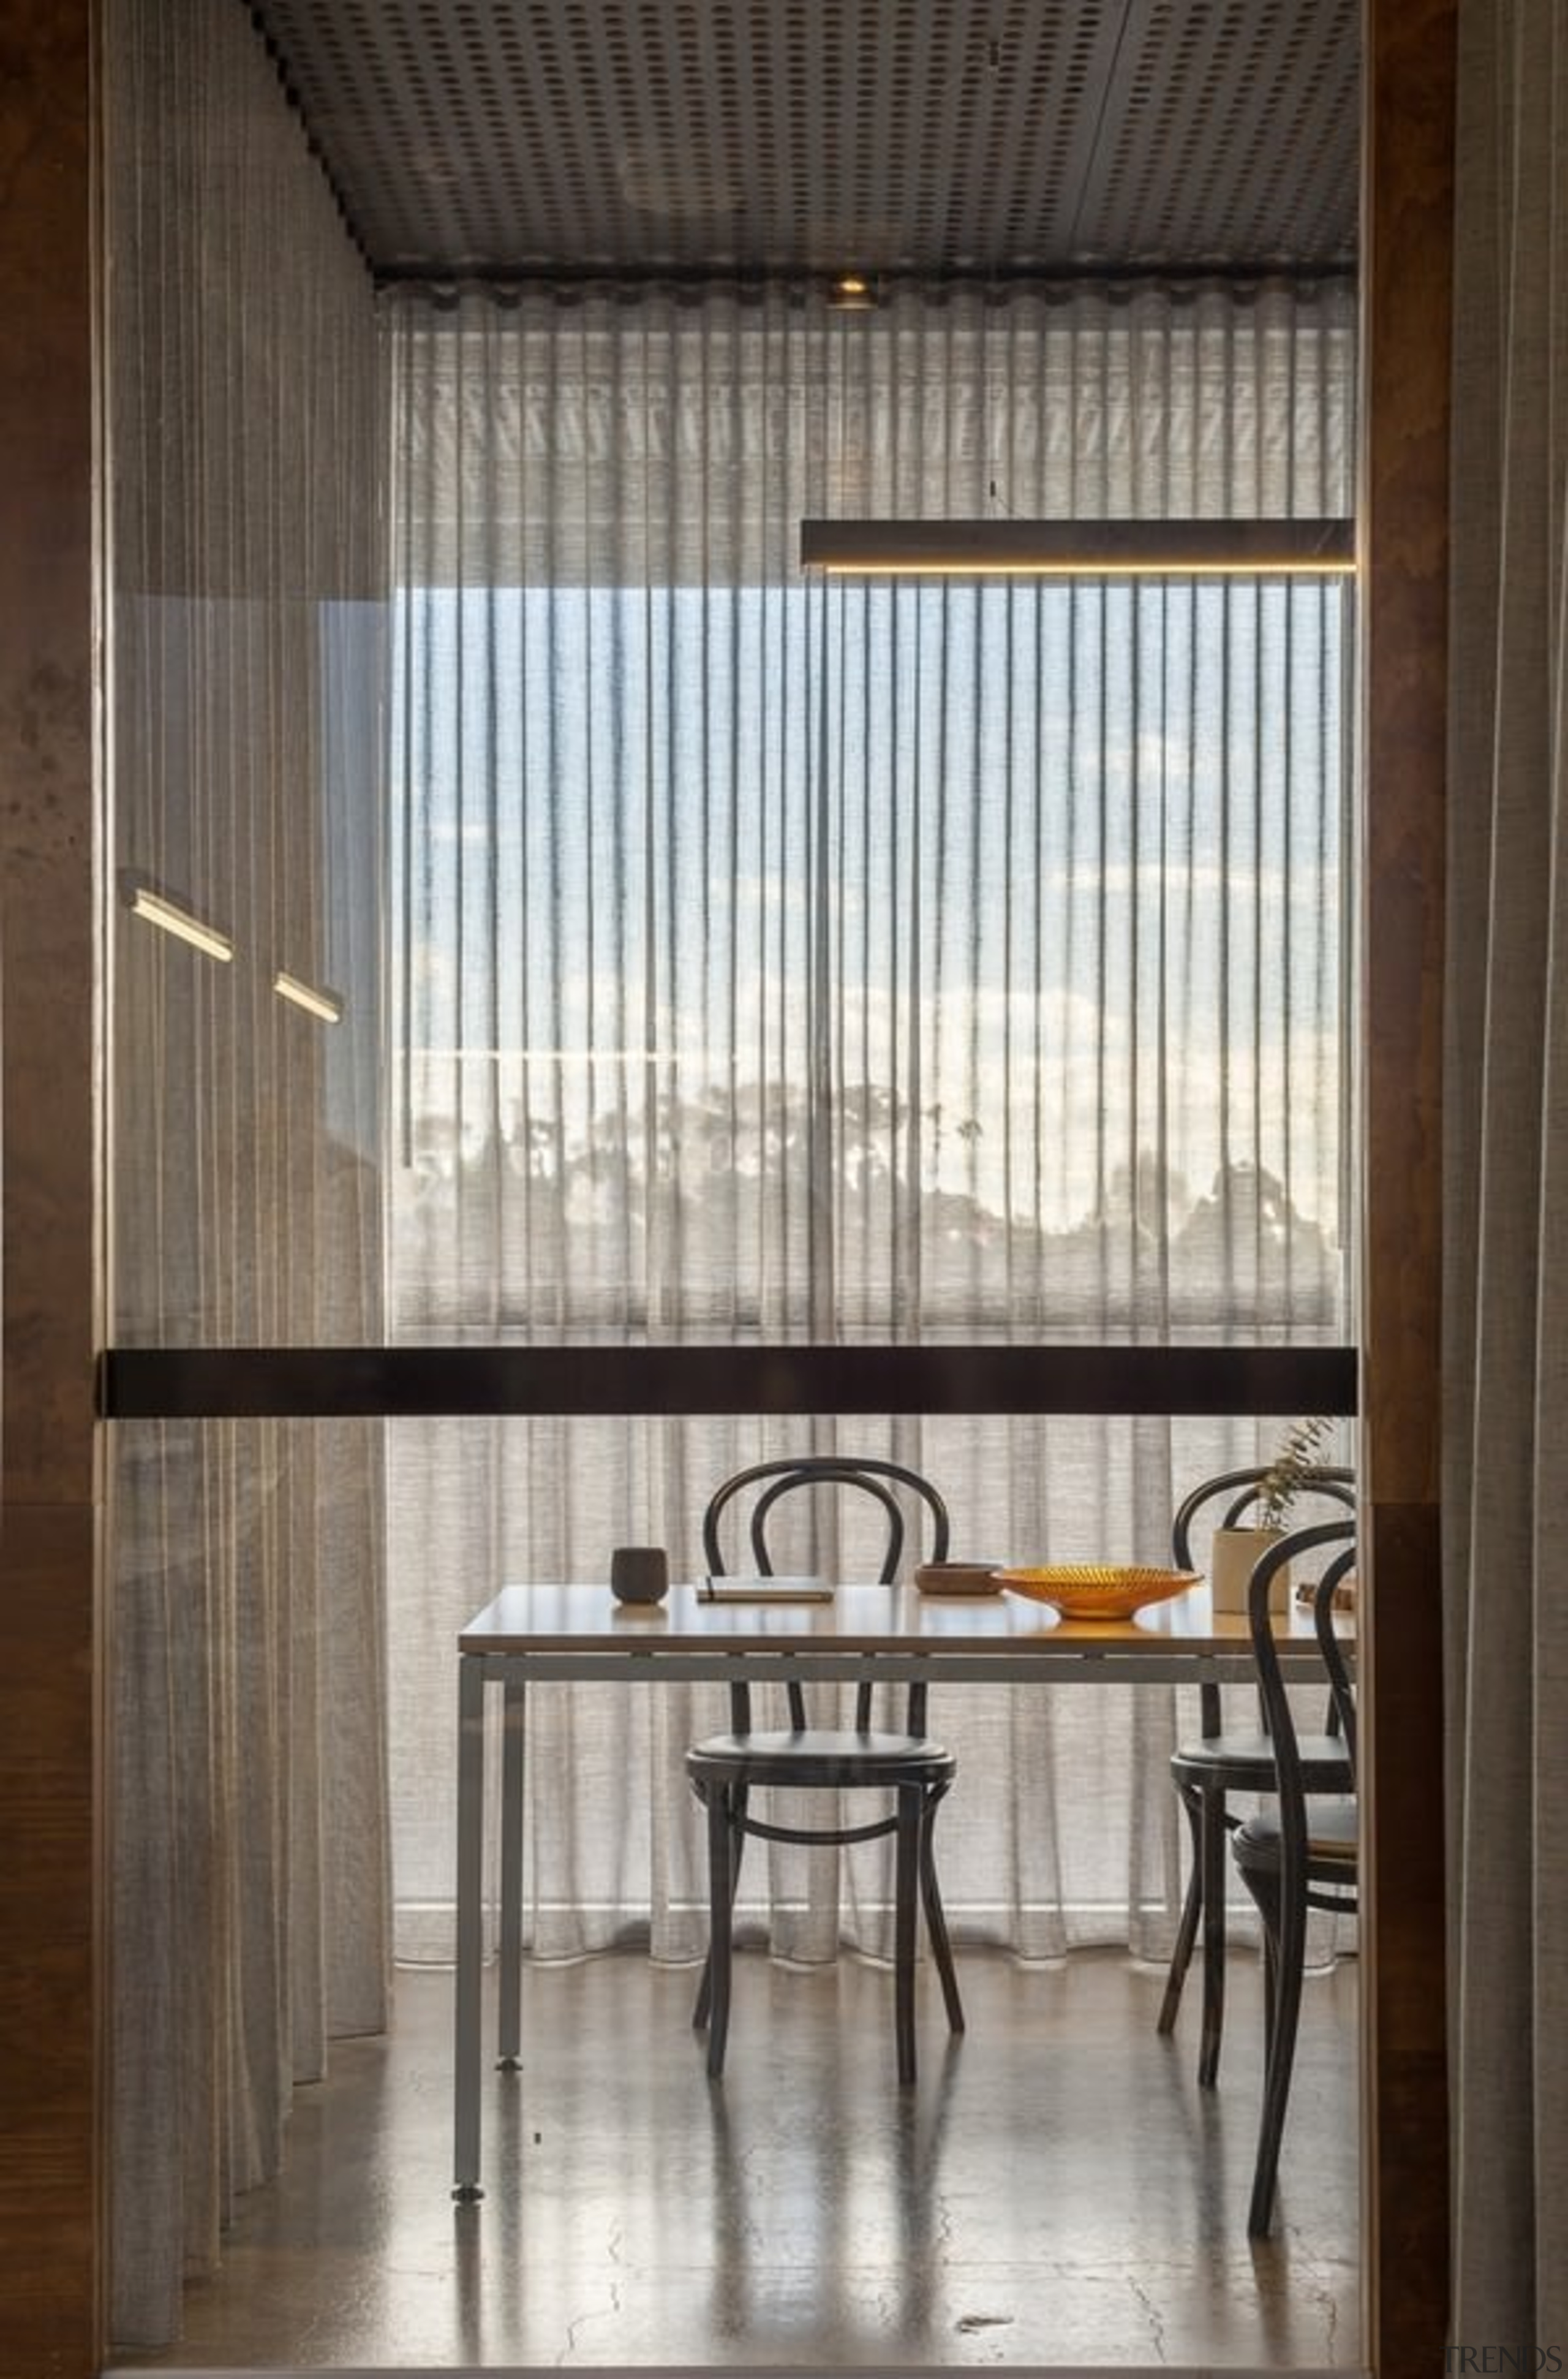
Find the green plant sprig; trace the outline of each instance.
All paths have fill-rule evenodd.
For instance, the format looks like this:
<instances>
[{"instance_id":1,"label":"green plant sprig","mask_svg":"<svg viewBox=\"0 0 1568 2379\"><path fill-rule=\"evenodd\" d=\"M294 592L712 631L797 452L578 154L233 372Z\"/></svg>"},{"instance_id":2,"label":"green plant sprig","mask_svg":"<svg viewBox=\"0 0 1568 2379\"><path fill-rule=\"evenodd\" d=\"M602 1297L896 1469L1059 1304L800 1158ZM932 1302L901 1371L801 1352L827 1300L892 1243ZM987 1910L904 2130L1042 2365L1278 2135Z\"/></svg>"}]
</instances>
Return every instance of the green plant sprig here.
<instances>
[{"instance_id":1,"label":"green plant sprig","mask_svg":"<svg viewBox=\"0 0 1568 2379\"><path fill-rule=\"evenodd\" d=\"M1285 1435L1268 1468L1259 1479L1257 1500L1260 1526L1283 1528L1296 1499L1310 1482L1312 1474L1322 1466L1322 1457L1334 1425L1331 1415L1318 1415L1297 1421Z\"/></svg>"}]
</instances>

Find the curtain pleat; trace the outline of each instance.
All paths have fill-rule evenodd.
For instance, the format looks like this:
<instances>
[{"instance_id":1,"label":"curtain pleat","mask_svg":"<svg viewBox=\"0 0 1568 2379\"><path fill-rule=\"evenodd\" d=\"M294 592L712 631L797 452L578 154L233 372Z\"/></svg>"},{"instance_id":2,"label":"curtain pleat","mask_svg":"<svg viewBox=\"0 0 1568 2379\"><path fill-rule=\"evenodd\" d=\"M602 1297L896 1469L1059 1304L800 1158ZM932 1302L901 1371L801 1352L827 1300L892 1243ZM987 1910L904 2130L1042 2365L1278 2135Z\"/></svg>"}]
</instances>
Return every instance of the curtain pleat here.
<instances>
[{"instance_id":1,"label":"curtain pleat","mask_svg":"<svg viewBox=\"0 0 1568 2379\"><path fill-rule=\"evenodd\" d=\"M876 312L845 317L788 291L390 295L394 380L393 1029L399 1074L389 1272L393 1330L406 1341L1333 1341L1347 1334L1346 593L1313 583L807 583L794 559L803 514L1338 514L1351 510L1355 296L1335 283L1304 288L902 290ZM1175 1494L1260 1443L1253 1425L1105 1419L838 1421L397 1423L389 1435L391 1711L398 1941L405 1956L445 1958L452 1936L452 1636L508 1577L601 1583L615 1541L662 1541L690 1574L706 1495L739 1462L803 1445L894 1455L934 1475L953 1508L957 1551L999 1559L1164 1558ZM945 1887L958 1927L1039 1958L1092 1939L1165 1947L1178 1851L1165 1762L1180 1711L1172 1689L943 1694L963 1784L943 1813ZM701 1953L704 1870L680 1754L721 1706L702 1687L631 1696L585 1685L534 1696L527 1925L536 1953L564 1958L638 1937L670 1959ZM742 1917L791 1958L886 1949L886 1874L877 1854L807 1863L782 1852L748 1871ZM853 1569L869 1550L850 1518L793 1538L793 1565Z\"/></svg>"},{"instance_id":2,"label":"curtain pleat","mask_svg":"<svg viewBox=\"0 0 1568 2379\"><path fill-rule=\"evenodd\" d=\"M1461 3L1458 143L1445 1087L1445 1417L1443 1516L1451 1890L1454 2339L1527 2352L1556 2348L1568 2327L1568 1735L1562 1721L1568 1614L1557 1550L1565 1523L1568 1218L1564 935L1568 928L1568 760L1563 735L1568 669L1568 320L1560 263L1568 220L1562 127L1568 106L1568 40L1559 9L1527 0Z\"/></svg>"}]
</instances>

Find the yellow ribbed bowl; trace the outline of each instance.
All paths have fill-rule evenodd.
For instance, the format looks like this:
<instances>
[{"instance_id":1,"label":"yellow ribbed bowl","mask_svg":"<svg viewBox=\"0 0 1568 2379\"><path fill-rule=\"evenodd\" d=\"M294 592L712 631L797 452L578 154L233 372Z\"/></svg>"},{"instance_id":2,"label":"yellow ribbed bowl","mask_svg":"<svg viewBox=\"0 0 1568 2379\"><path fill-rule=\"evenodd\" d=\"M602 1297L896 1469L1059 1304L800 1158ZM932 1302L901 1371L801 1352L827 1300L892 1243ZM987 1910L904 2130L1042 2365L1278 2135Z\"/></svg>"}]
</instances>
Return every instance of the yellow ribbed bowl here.
<instances>
[{"instance_id":1,"label":"yellow ribbed bowl","mask_svg":"<svg viewBox=\"0 0 1568 2379\"><path fill-rule=\"evenodd\" d=\"M1127 1618L1144 1606L1176 1597L1200 1582L1200 1573L1155 1566L1070 1564L1003 1569L996 1573L999 1584L1007 1590L1055 1608L1066 1619L1112 1621Z\"/></svg>"}]
</instances>

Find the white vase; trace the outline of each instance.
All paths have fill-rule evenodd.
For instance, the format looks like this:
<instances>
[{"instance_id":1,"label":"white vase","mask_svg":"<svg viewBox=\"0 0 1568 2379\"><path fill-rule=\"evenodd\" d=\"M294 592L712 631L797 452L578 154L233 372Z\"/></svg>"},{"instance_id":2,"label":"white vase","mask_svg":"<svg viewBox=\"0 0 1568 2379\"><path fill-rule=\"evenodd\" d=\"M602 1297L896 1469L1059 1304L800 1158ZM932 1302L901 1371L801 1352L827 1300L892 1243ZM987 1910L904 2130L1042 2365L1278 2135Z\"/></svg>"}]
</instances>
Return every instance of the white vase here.
<instances>
[{"instance_id":1,"label":"white vase","mask_svg":"<svg viewBox=\"0 0 1568 2379\"><path fill-rule=\"evenodd\" d=\"M1216 1613L1247 1615L1250 1577L1255 1564L1268 1547L1277 1542L1285 1531L1274 1527L1232 1527L1216 1529L1212 1540L1210 1575L1212 1610ZM1287 1562L1275 1575L1271 1588L1271 1612L1276 1616L1287 1614L1290 1607L1290 1566Z\"/></svg>"}]
</instances>

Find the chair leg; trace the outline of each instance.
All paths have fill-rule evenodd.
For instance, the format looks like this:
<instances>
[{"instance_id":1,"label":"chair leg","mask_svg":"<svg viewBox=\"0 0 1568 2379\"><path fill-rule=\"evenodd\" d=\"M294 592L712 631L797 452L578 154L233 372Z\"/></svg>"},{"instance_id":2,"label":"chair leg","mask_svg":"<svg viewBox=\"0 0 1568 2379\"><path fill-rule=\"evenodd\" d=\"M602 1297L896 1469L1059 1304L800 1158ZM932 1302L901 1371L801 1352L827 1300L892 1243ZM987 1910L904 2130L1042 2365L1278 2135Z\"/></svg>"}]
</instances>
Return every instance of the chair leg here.
<instances>
[{"instance_id":1,"label":"chair leg","mask_svg":"<svg viewBox=\"0 0 1568 2379\"><path fill-rule=\"evenodd\" d=\"M1280 1890L1277 1907L1272 2017L1268 2045L1263 2098L1248 2228L1250 2237L1264 2237L1271 2227L1282 2137L1292 2071L1303 1984L1307 1910L1303 1894L1287 1887Z\"/></svg>"},{"instance_id":2,"label":"chair leg","mask_svg":"<svg viewBox=\"0 0 1568 2379\"><path fill-rule=\"evenodd\" d=\"M707 1805L710 1889L710 1942L706 1979L709 1992L707 2072L710 2079L719 2079L723 2070L730 2001L733 1881L731 1872L734 1838L729 1795L721 1787L710 1787Z\"/></svg>"},{"instance_id":3,"label":"chair leg","mask_svg":"<svg viewBox=\"0 0 1568 2379\"><path fill-rule=\"evenodd\" d=\"M737 1786L728 1803L730 1812L731 1841L730 1872L730 1902L732 1910L738 1892L739 1879L745 1842L744 1820L747 1804L747 1787ZM703 2030L708 2023L712 1994L712 1953L711 1946L704 1963L692 2020L694 2029Z\"/></svg>"},{"instance_id":4,"label":"chair leg","mask_svg":"<svg viewBox=\"0 0 1568 2379\"><path fill-rule=\"evenodd\" d=\"M920 1854L924 1793L921 1784L904 1784L897 1789L895 1911L895 2018L899 2080L901 2084L913 2083L916 2074L914 2004L916 1928Z\"/></svg>"},{"instance_id":5,"label":"chair leg","mask_svg":"<svg viewBox=\"0 0 1568 2379\"><path fill-rule=\"evenodd\" d=\"M938 1800L933 1797L925 1803L921 1844L921 1886L928 1932L942 1988L950 2032L963 2034L965 2021L935 1870L933 1827Z\"/></svg>"},{"instance_id":6,"label":"chair leg","mask_svg":"<svg viewBox=\"0 0 1568 2379\"><path fill-rule=\"evenodd\" d=\"M1263 1922L1262 1952L1263 1964L1264 2044L1265 2071L1272 2048L1278 1997L1279 1948L1277 1936L1278 1919L1278 1898L1270 1898L1266 1906L1260 1902Z\"/></svg>"},{"instance_id":7,"label":"chair leg","mask_svg":"<svg viewBox=\"0 0 1568 2379\"><path fill-rule=\"evenodd\" d=\"M1281 1900L1278 1876L1260 1870L1243 1870L1243 1880L1258 1910L1260 1922L1263 1971L1264 2058L1265 2072L1273 2039L1277 1994L1278 1960Z\"/></svg>"},{"instance_id":8,"label":"chair leg","mask_svg":"<svg viewBox=\"0 0 1568 2379\"><path fill-rule=\"evenodd\" d=\"M1157 2034L1167 2036L1175 2027L1202 1907L1203 1878L1200 1797L1191 1788L1177 1788L1190 1834L1190 1862L1182 1912L1157 2021Z\"/></svg>"},{"instance_id":9,"label":"chair leg","mask_svg":"<svg viewBox=\"0 0 1568 2379\"><path fill-rule=\"evenodd\" d=\"M1225 1894L1228 1860L1224 1789L1206 1784L1200 1788L1200 1854L1202 1874L1203 1999L1198 2079L1200 2087L1212 2087L1216 2082L1224 2020L1225 1952Z\"/></svg>"}]
</instances>

